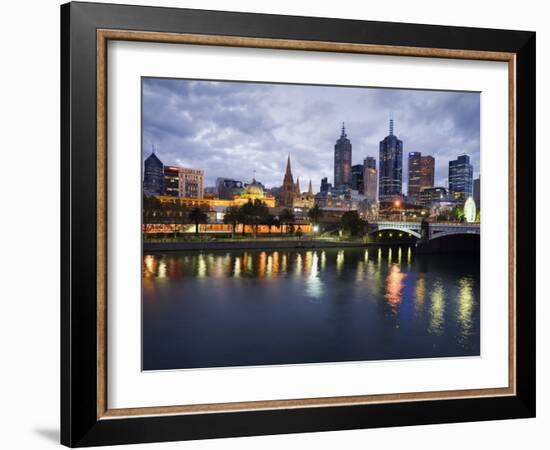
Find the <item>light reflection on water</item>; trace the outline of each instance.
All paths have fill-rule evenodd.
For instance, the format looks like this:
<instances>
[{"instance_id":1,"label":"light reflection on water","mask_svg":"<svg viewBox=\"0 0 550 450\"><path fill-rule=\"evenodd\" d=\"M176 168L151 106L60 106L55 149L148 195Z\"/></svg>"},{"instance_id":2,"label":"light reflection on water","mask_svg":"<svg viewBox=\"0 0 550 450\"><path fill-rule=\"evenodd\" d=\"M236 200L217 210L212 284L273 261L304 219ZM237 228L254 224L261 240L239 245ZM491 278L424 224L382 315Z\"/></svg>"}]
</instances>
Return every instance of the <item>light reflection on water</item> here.
<instances>
[{"instance_id":1,"label":"light reflection on water","mask_svg":"<svg viewBox=\"0 0 550 450\"><path fill-rule=\"evenodd\" d=\"M151 362L153 368L226 366L240 364L240 359L233 354L237 344L226 343L227 335L216 337L222 330L233 330L229 341L242 333L246 342L267 339L259 360L270 363L268 347L276 347L283 329L287 339L304 348L304 356L289 357L289 362L325 361L466 355L479 355L479 266L450 255L418 255L409 247L362 249L336 249L197 252L145 255L143 261L144 331L144 351L152 346L148 337L184 333L187 340L197 326L196 334L207 332L213 348L200 350L220 355L206 362L181 361L169 355L170 362ZM255 310L250 310L245 304L246 298L255 298ZM216 309L216 298L225 300L223 311ZM157 360L145 351L144 362ZM237 359L229 361L222 360L229 352ZM273 362L286 362L286 356L279 355ZM161 314L149 323L148 307L152 315ZM251 358L249 349L242 360L247 362ZM309 302L323 308L310 310ZM233 323L242 323L238 329L232 329ZM223 345L231 345L231 352L224 350ZM176 346L165 353L179 352ZM211 309L207 314L201 308Z\"/></svg>"}]
</instances>

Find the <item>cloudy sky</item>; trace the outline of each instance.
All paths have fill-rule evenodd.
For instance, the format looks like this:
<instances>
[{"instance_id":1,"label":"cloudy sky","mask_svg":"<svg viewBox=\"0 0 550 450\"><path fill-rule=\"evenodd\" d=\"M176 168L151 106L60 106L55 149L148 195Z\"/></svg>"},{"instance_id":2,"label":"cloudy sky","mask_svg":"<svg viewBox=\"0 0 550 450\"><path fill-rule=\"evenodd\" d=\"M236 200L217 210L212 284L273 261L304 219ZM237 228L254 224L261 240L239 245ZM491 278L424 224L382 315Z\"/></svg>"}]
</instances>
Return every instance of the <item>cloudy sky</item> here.
<instances>
[{"instance_id":1,"label":"cloudy sky","mask_svg":"<svg viewBox=\"0 0 550 450\"><path fill-rule=\"evenodd\" d=\"M345 122L347 135L352 144L353 164L360 164L367 155L379 159L379 142L387 135L390 113L394 118L394 132L403 142L403 188L406 193L407 153L416 151L436 157L436 185L446 186L448 173L448 161L461 154L469 154L474 168L474 178L479 177L480 117L479 93L323 86L143 78L143 158L148 157L153 145L164 164L203 169L205 173L205 186L214 186L216 177L227 177L249 182L255 173L256 179L268 187L282 185L287 155L291 156L294 177L299 176L303 191L311 177L315 192L319 187L321 178L326 176L333 182L334 144L340 134L341 123Z\"/></svg>"}]
</instances>

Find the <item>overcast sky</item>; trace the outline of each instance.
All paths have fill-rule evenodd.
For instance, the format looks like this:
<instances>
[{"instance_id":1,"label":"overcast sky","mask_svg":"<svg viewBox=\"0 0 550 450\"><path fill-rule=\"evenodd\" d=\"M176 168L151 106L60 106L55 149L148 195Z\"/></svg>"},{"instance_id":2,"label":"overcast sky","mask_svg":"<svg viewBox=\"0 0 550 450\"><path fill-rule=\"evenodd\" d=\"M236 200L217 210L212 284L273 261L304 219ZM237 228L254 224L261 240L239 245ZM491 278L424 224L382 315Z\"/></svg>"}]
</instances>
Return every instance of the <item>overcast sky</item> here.
<instances>
[{"instance_id":1,"label":"overcast sky","mask_svg":"<svg viewBox=\"0 0 550 450\"><path fill-rule=\"evenodd\" d=\"M143 85L143 158L149 155L154 143L157 155L165 165L177 165L205 170L205 186L214 186L216 177L226 177L249 182L255 173L256 179L268 187L281 186L287 157L290 153L294 178L299 175L302 191L311 177L315 193L319 188L321 178L326 176L333 182L334 143L340 135L341 123L345 122L347 135L352 144L353 164L360 164L367 155L379 159L379 142L387 135L390 113L394 118L394 134L403 141L403 188L406 193L408 152L416 151L436 157L436 185L446 186L448 174L448 161L462 154L468 154L474 167L474 178L479 177L480 117L479 93L278 84L144 78Z\"/></svg>"}]
</instances>

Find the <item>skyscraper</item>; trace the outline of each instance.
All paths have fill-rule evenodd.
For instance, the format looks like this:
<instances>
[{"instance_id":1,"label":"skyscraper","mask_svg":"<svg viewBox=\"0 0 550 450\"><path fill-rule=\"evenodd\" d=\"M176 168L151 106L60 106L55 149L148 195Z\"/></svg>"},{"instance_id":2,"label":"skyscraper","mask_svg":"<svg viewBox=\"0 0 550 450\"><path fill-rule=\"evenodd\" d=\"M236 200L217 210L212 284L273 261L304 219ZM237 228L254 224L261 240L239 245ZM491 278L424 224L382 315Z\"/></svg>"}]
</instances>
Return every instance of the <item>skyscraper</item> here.
<instances>
[{"instance_id":1,"label":"skyscraper","mask_svg":"<svg viewBox=\"0 0 550 450\"><path fill-rule=\"evenodd\" d=\"M164 166L164 188L163 195L169 196L180 197L179 178L179 168L174 166Z\"/></svg>"},{"instance_id":2,"label":"skyscraper","mask_svg":"<svg viewBox=\"0 0 550 450\"><path fill-rule=\"evenodd\" d=\"M370 156L365 158L363 166L364 174L363 178L364 190L364 194L369 202L376 201L377 195L377 178L376 159Z\"/></svg>"},{"instance_id":3,"label":"skyscraper","mask_svg":"<svg viewBox=\"0 0 550 450\"><path fill-rule=\"evenodd\" d=\"M162 195L164 190L164 165L156 155L154 149L151 154L144 162L143 194L148 195Z\"/></svg>"},{"instance_id":4,"label":"skyscraper","mask_svg":"<svg viewBox=\"0 0 550 450\"><path fill-rule=\"evenodd\" d=\"M433 156L421 156L420 167L420 191L426 188L432 187L434 186L435 164L435 160Z\"/></svg>"},{"instance_id":5,"label":"skyscraper","mask_svg":"<svg viewBox=\"0 0 550 450\"><path fill-rule=\"evenodd\" d=\"M414 203L418 202L421 188L421 152L410 152L408 155L408 176L407 193L409 201Z\"/></svg>"},{"instance_id":6,"label":"skyscraper","mask_svg":"<svg viewBox=\"0 0 550 450\"><path fill-rule=\"evenodd\" d=\"M295 187L292 173L291 169L290 156L288 156L285 174L284 177L281 195L281 199L283 206L292 207L295 194Z\"/></svg>"},{"instance_id":7,"label":"skyscraper","mask_svg":"<svg viewBox=\"0 0 550 450\"><path fill-rule=\"evenodd\" d=\"M473 184L473 197L476 204L477 209L480 209L481 205L480 188L481 188L480 183L480 179L479 177L476 179L474 179Z\"/></svg>"},{"instance_id":8,"label":"skyscraper","mask_svg":"<svg viewBox=\"0 0 550 450\"><path fill-rule=\"evenodd\" d=\"M346 134L344 123L342 123L342 127L341 134L334 147L334 186L337 190L349 188L351 187L352 179L351 169L352 153L352 145Z\"/></svg>"},{"instance_id":9,"label":"skyscraper","mask_svg":"<svg viewBox=\"0 0 550 450\"><path fill-rule=\"evenodd\" d=\"M402 194L402 160L403 142L393 135L393 119L390 119L389 135L384 138L380 143L379 168L379 200L390 200Z\"/></svg>"},{"instance_id":10,"label":"skyscraper","mask_svg":"<svg viewBox=\"0 0 550 450\"><path fill-rule=\"evenodd\" d=\"M320 188L320 192L326 194L331 191L332 187L331 183L328 182L328 178L327 177L323 177L321 180Z\"/></svg>"},{"instance_id":11,"label":"skyscraper","mask_svg":"<svg viewBox=\"0 0 550 450\"><path fill-rule=\"evenodd\" d=\"M351 188L357 191L361 194L363 194L364 188L364 168L362 164L352 165L352 179Z\"/></svg>"},{"instance_id":12,"label":"skyscraper","mask_svg":"<svg viewBox=\"0 0 550 450\"><path fill-rule=\"evenodd\" d=\"M473 194L473 167L470 163L470 157L467 155L461 155L455 160L449 161L449 189L450 195L453 200L463 202Z\"/></svg>"}]
</instances>

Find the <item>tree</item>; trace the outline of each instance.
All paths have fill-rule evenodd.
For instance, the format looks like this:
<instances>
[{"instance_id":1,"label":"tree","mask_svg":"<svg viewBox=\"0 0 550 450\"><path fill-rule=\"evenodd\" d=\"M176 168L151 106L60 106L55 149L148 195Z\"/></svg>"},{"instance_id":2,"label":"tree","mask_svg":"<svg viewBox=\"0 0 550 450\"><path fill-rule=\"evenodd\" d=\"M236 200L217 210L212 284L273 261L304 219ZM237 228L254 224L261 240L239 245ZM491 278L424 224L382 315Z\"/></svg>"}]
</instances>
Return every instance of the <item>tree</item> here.
<instances>
[{"instance_id":1,"label":"tree","mask_svg":"<svg viewBox=\"0 0 550 450\"><path fill-rule=\"evenodd\" d=\"M162 210L161 202L157 197L153 196L143 195L142 209L143 217L143 224L145 228L145 232L149 232L150 225L156 222L161 214Z\"/></svg>"},{"instance_id":2,"label":"tree","mask_svg":"<svg viewBox=\"0 0 550 450\"><path fill-rule=\"evenodd\" d=\"M254 237L258 236L257 235L257 230L259 225L266 222L269 214L269 210L266 204L259 199L255 199L253 202L249 200L248 202L241 207L241 210L246 222L251 225L252 225L253 229Z\"/></svg>"},{"instance_id":3,"label":"tree","mask_svg":"<svg viewBox=\"0 0 550 450\"><path fill-rule=\"evenodd\" d=\"M231 206L225 210L223 222L227 224L231 224L231 236L233 239L236 226L242 219L241 209L237 206ZM244 229L244 223L243 226Z\"/></svg>"},{"instance_id":4,"label":"tree","mask_svg":"<svg viewBox=\"0 0 550 450\"><path fill-rule=\"evenodd\" d=\"M319 205L315 204L308 212L308 217L310 220L314 228L319 221L323 216L323 212L320 208Z\"/></svg>"},{"instance_id":5,"label":"tree","mask_svg":"<svg viewBox=\"0 0 550 450\"><path fill-rule=\"evenodd\" d=\"M341 225L343 229L351 236L355 236L359 235L362 231L364 226L364 221L360 217L357 211L356 210L352 211L346 211L342 216L341 221Z\"/></svg>"},{"instance_id":6,"label":"tree","mask_svg":"<svg viewBox=\"0 0 550 450\"><path fill-rule=\"evenodd\" d=\"M279 216L280 223L283 225L288 225L293 231L293 225L295 221L295 217L293 213L287 208L283 210Z\"/></svg>"},{"instance_id":7,"label":"tree","mask_svg":"<svg viewBox=\"0 0 550 450\"><path fill-rule=\"evenodd\" d=\"M268 227L269 233L271 236L271 231L272 227L280 227L280 222L278 218L270 214L268 214L268 216L266 218L266 224Z\"/></svg>"},{"instance_id":8,"label":"tree","mask_svg":"<svg viewBox=\"0 0 550 450\"><path fill-rule=\"evenodd\" d=\"M195 234L198 235L199 229L199 224L202 223L207 223L208 219L206 212L202 209L198 207L194 207L190 212L189 214L189 218L195 225Z\"/></svg>"},{"instance_id":9,"label":"tree","mask_svg":"<svg viewBox=\"0 0 550 450\"><path fill-rule=\"evenodd\" d=\"M464 209L463 205L458 205L454 207L452 211L452 217L458 221L462 223L465 219Z\"/></svg>"}]
</instances>

